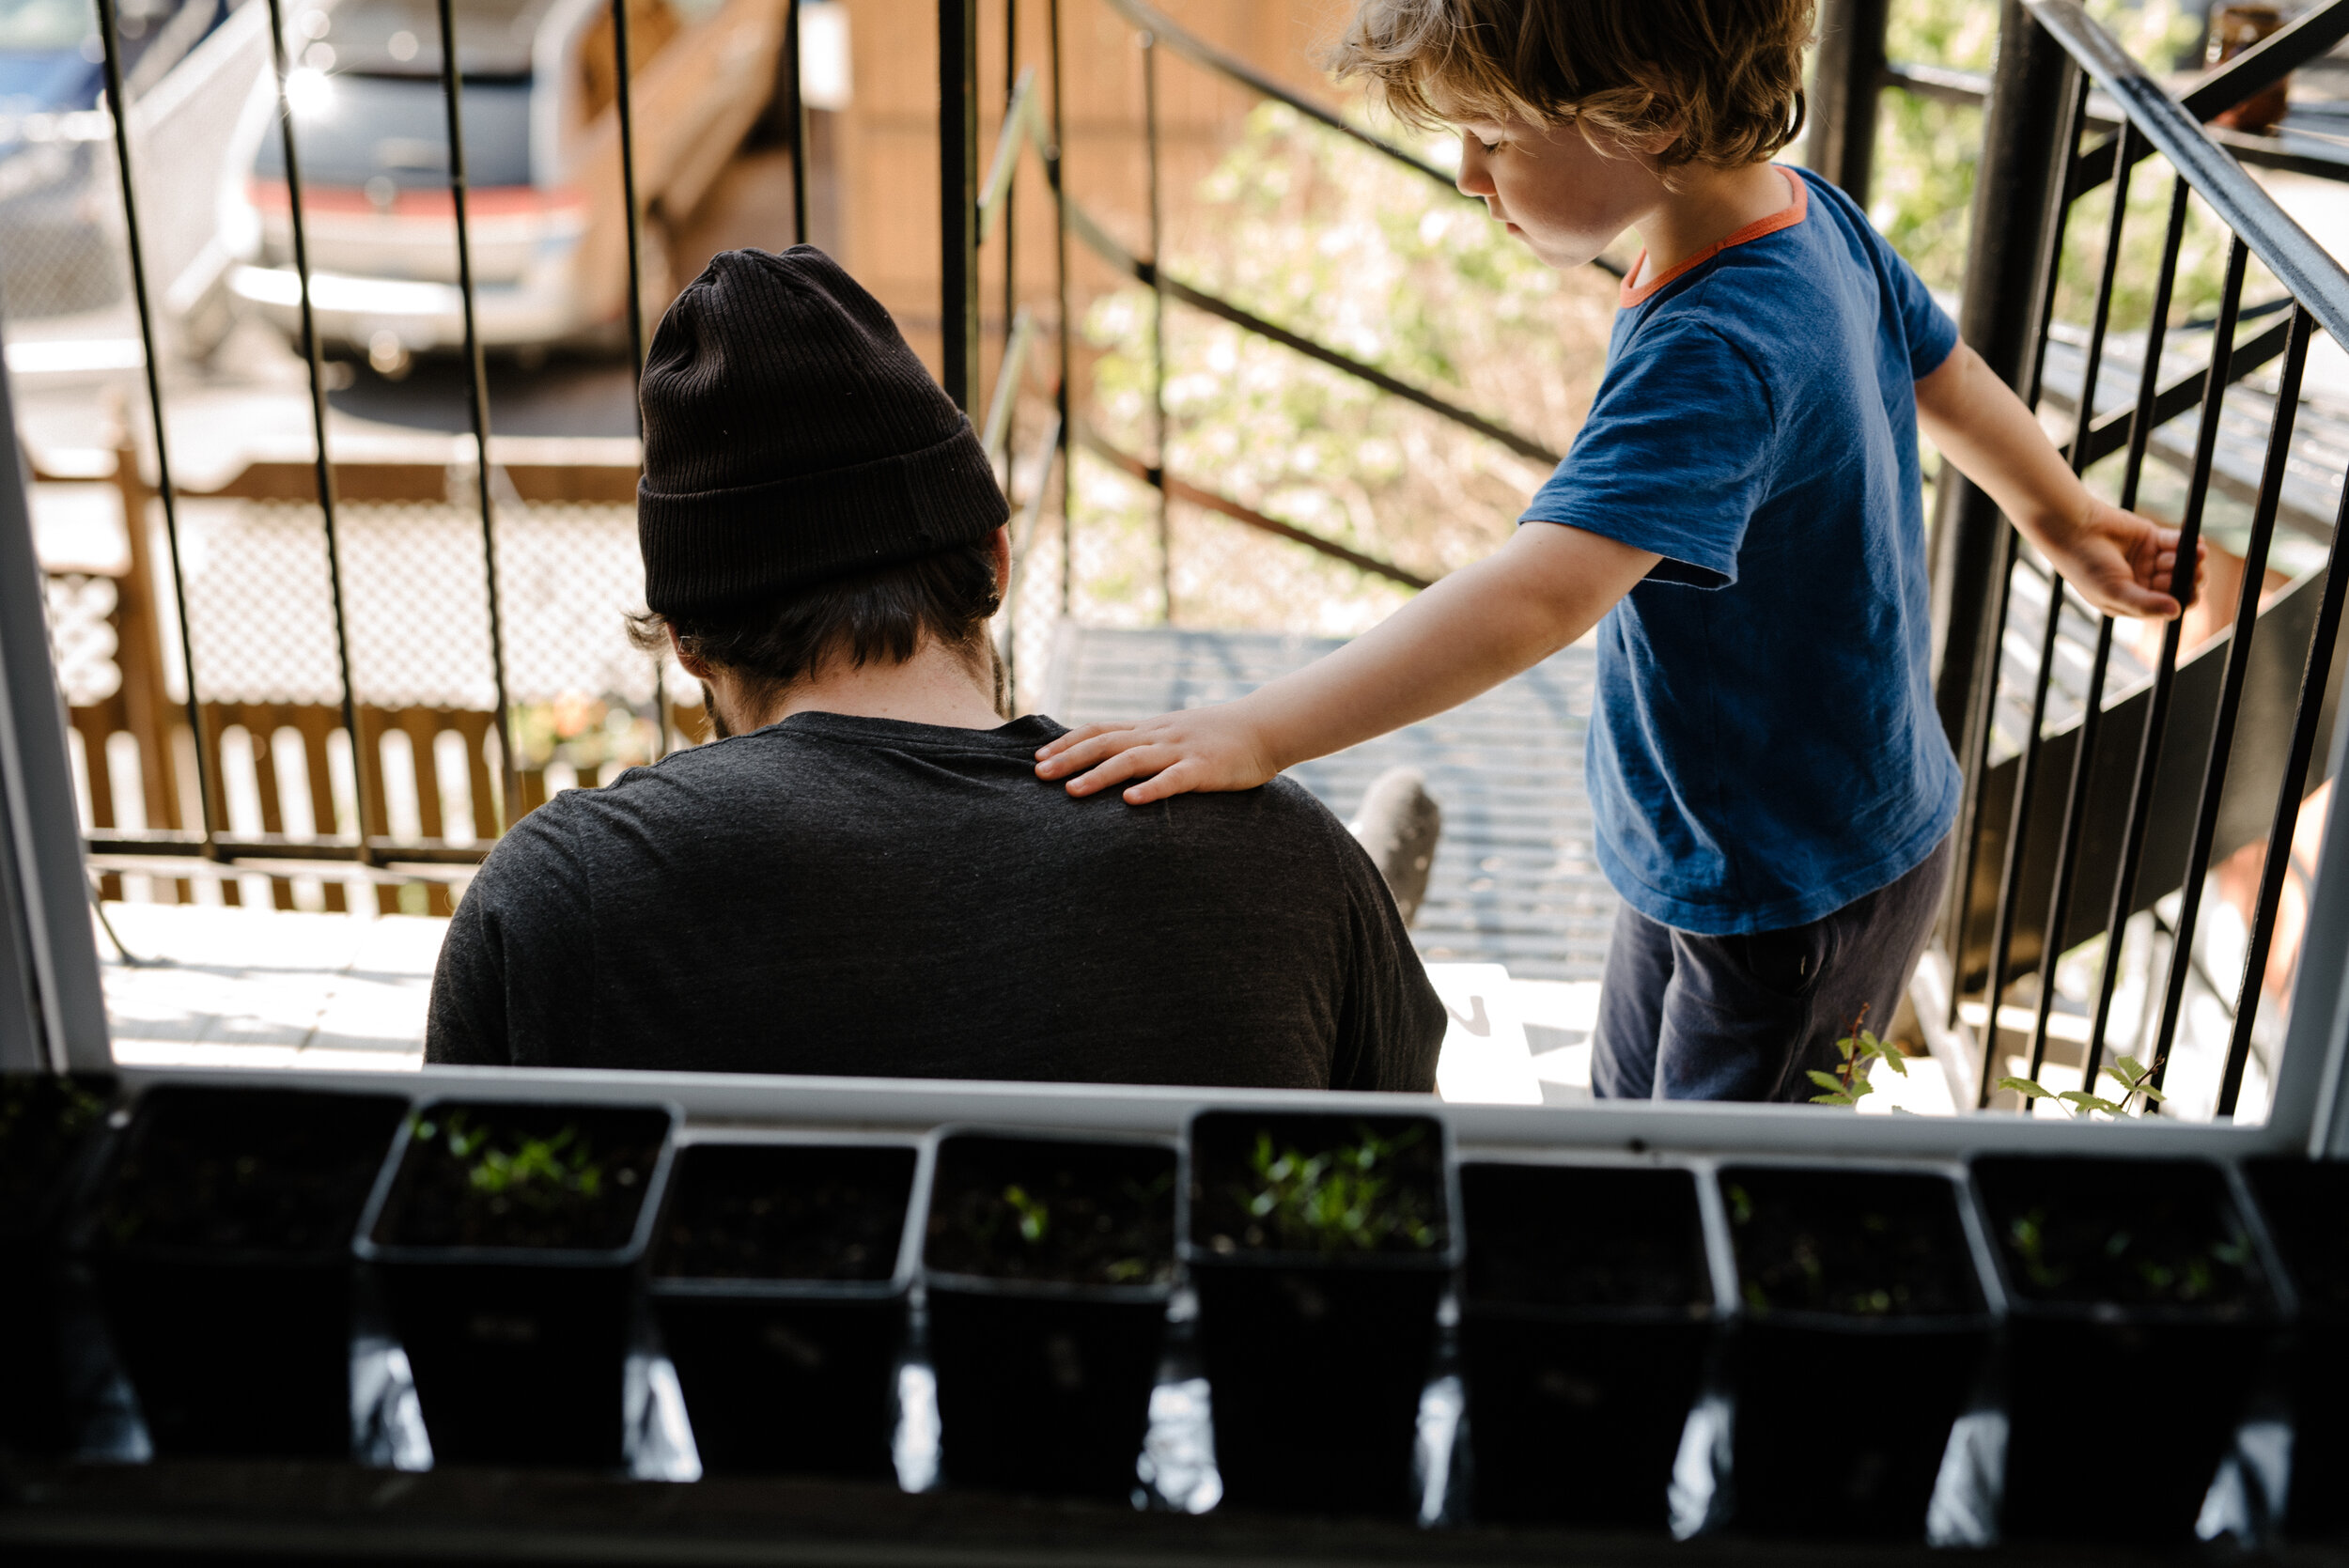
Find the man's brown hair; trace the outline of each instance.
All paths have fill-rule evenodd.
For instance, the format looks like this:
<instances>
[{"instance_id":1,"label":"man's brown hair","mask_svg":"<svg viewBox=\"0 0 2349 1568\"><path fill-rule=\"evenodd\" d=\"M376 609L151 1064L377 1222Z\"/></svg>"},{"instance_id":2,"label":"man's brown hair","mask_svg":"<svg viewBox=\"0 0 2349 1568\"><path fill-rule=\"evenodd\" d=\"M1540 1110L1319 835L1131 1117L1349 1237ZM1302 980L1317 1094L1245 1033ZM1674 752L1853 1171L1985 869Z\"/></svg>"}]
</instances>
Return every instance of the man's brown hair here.
<instances>
[{"instance_id":1,"label":"man's brown hair","mask_svg":"<svg viewBox=\"0 0 2349 1568\"><path fill-rule=\"evenodd\" d=\"M1766 161L1797 137L1804 120L1803 54L1812 35L1815 0L1358 0L1356 14L1327 59L1341 78L1366 77L1384 104L1406 121L1425 128L1468 118L1569 124L1624 141L1676 131L1679 137L1657 157L1664 173L1688 163L1730 169Z\"/></svg>"},{"instance_id":2,"label":"man's brown hair","mask_svg":"<svg viewBox=\"0 0 2349 1568\"><path fill-rule=\"evenodd\" d=\"M1003 673L986 629L1001 605L991 548L986 543L958 546L911 562L736 603L704 607L669 616L648 612L630 616L631 641L646 652L666 653L672 628L685 654L726 668L742 683L753 705L765 707L841 662L851 668L905 663L926 641L934 641L994 681L998 707L1003 704Z\"/></svg>"}]
</instances>

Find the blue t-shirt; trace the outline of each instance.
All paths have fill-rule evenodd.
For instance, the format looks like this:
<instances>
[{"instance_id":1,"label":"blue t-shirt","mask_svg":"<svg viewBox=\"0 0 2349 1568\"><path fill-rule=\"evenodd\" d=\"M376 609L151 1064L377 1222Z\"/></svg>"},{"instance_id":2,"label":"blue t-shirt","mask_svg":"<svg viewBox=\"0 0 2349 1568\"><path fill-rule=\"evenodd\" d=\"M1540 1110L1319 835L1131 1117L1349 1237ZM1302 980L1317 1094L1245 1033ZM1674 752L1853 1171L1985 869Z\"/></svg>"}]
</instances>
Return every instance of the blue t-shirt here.
<instances>
[{"instance_id":1,"label":"blue t-shirt","mask_svg":"<svg viewBox=\"0 0 2349 1568\"><path fill-rule=\"evenodd\" d=\"M1807 172L1787 170L1795 202L1636 291L1626 285L1600 391L1571 449L1522 520L1567 524L1660 554L1663 561L1602 620L1588 769L1601 868L1633 908L1682 930L1715 935L1772 930L1812 922L1906 875L1936 848L1956 816L1962 780L1931 701L1928 582L1913 386L1952 351L1957 331L1907 266L1841 192Z\"/></svg>"}]
</instances>

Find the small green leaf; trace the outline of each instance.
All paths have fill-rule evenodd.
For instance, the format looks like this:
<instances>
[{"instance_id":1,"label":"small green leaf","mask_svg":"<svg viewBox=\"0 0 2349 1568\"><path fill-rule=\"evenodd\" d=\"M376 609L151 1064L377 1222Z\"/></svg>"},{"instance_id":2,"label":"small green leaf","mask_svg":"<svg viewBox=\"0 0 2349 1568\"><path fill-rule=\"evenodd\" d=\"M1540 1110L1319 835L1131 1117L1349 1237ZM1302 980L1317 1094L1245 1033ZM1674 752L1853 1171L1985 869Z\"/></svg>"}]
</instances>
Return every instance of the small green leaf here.
<instances>
[{"instance_id":1,"label":"small green leaf","mask_svg":"<svg viewBox=\"0 0 2349 1568\"><path fill-rule=\"evenodd\" d=\"M1998 1089L2019 1093L2029 1099L2055 1097L2035 1080L2018 1077L2010 1076L2001 1079L1997 1085Z\"/></svg>"}]
</instances>

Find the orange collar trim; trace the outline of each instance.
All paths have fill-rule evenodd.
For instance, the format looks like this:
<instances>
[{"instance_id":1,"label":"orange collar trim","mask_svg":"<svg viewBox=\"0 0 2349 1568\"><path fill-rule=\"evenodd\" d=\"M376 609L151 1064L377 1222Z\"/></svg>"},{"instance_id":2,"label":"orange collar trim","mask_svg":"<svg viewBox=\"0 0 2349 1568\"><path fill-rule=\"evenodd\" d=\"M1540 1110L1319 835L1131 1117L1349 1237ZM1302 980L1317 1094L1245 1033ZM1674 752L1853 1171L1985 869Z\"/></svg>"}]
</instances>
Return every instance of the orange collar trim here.
<instances>
[{"instance_id":1,"label":"orange collar trim","mask_svg":"<svg viewBox=\"0 0 2349 1568\"><path fill-rule=\"evenodd\" d=\"M1630 280L1639 277L1648 261L1644 249L1620 286L1619 308L1629 308L1644 303L1664 287L1730 248L1798 225L1806 219L1808 204L1808 187L1802 177L1779 165L1779 171L1793 189L1793 199L1786 208L1738 230L1684 260L1662 274L1635 288Z\"/></svg>"}]
</instances>

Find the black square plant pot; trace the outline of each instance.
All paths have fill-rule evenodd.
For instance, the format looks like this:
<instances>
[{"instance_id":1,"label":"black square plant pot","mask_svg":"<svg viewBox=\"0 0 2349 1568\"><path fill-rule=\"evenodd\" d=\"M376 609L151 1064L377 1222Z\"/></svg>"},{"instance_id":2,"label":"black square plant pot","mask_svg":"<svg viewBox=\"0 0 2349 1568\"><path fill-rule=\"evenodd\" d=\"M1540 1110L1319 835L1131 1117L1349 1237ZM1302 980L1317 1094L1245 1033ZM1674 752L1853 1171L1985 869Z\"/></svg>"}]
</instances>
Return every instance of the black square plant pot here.
<instances>
[{"instance_id":1,"label":"black square plant pot","mask_svg":"<svg viewBox=\"0 0 2349 1568\"><path fill-rule=\"evenodd\" d=\"M0 1343L11 1347L0 1359L0 1451L51 1457L71 1448L74 1437L63 1333L62 1225L98 1159L115 1091L111 1078L8 1073L0 1077Z\"/></svg>"},{"instance_id":2,"label":"black square plant pot","mask_svg":"<svg viewBox=\"0 0 2349 1568\"><path fill-rule=\"evenodd\" d=\"M1137 1466L1164 1346L1168 1298L1174 1279L1179 1153L1171 1141L1095 1141L950 1132L939 1137L926 1210L923 1275L941 1422L942 1472L950 1484L1126 1499L1137 1487Z\"/></svg>"},{"instance_id":3,"label":"black square plant pot","mask_svg":"<svg viewBox=\"0 0 2349 1568\"><path fill-rule=\"evenodd\" d=\"M1741 1529L1787 1534L1923 1539L1928 1507L1953 1424L1978 1388L1996 1326L1964 1216L1962 1186L1951 1174L1854 1166L1831 1168L1755 1165L1722 1169L1717 1175L1730 1227L1742 1312L1732 1336L1734 1523Z\"/></svg>"},{"instance_id":4,"label":"black square plant pot","mask_svg":"<svg viewBox=\"0 0 2349 1568\"><path fill-rule=\"evenodd\" d=\"M666 1351L677 1369L700 1459L708 1473L804 1473L889 1478L894 1369L905 1342L911 1260L909 1221L920 1152L912 1142L693 1142L679 1148L654 1257L650 1296Z\"/></svg>"},{"instance_id":5,"label":"black square plant pot","mask_svg":"<svg viewBox=\"0 0 2349 1568\"><path fill-rule=\"evenodd\" d=\"M444 1100L427 1105L407 1121L364 1223L359 1252L375 1265L394 1324L411 1363L435 1462L614 1468L626 1457L624 1371L635 1330L635 1280L655 1225L677 1112L666 1107Z\"/></svg>"},{"instance_id":6,"label":"black square plant pot","mask_svg":"<svg viewBox=\"0 0 2349 1568\"><path fill-rule=\"evenodd\" d=\"M2306 1540L2349 1534L2349 1163L2273 1158L2247 1163L2244 1170L2271 1239L2296 1296L2297 1317L2287 1351L2293 1422L2292 1477L2282 1526L2287 1533Z\"/></svg>"},{"instance_id":7,"label":"black square plant pot","mask_svg":"<svg viewBox=\"0 0 2349 1568\"><path fill-rule=\"evenodd\" d=\"M270 1089L160 1086L143 1094L80 1228L117 1349L129 1372L156 1452L163 1456L348 1457L352 1446L353 1236L410 1102L400 1096Z\"/></svg>"},{"instance_id":8,"label":"black square plant pot","mask_svg":"<svg viewBox=\"0 0 2349 1568\"><path fill-rule=\"evenodd\" d=\"M1477 1516L1494 1522L1552 1522L1661 1529L1668 1525L1667 1490L1686 1420L1702 1386L1716 1316L1695 1177L1687 1170L1470 1162L1459 1172L1466 1259L1460 1328Z\"/></svg>"},{"instance_id":9,"label":"black square plant pot","mask_svg":"<svg viewBox=\"0 0 2349 1568\"><path fill-rule=\"evenodd\" d=\"M2008 1441L2002 1528L2009 1536L2190 1540L2203 1498L2246 1408L2276 1330L2277 1299L2225 1172L2209 1161L2010 1157L1979 1157L1972 1165L2009 1305ZM2090 1497L2082 1492L2084 1456L2127 1456L2123 1484Z\"/></svg>"},{"instance_id":10,"label":"black square plant pot","mask_svg":"<svg viewBox=\"0 0 2349 1568\"><path fill-rule=\"evenodd\" d=\"M1234 1506L1408 1516L1416 1511L1412 1467L1419 1406L1437 1346L1439 1309L1461 1257L1444 1124L1433 1116L1207 1111L1194 1117L1183 1250L1199 1298L1198 1343L1210 1389L1217 1463L1226 1502Z\"/></svg>"}]
</instances>

